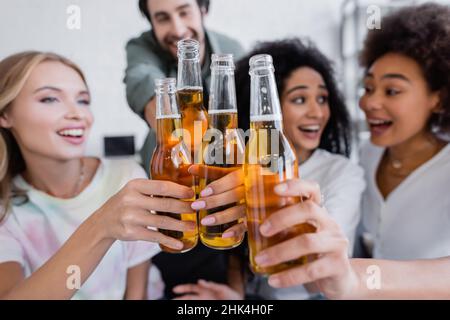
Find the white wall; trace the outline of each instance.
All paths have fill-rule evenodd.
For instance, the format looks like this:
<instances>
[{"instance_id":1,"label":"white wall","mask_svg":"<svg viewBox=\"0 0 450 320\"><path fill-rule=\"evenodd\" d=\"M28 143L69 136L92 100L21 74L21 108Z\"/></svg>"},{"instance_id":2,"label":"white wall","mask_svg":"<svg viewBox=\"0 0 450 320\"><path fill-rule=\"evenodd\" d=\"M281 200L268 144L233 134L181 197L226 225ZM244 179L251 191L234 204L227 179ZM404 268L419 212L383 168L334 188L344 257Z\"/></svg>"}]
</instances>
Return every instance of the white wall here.
<instances>
[{"instance_id":1,"label":"white wall","mask_svg":"<svg viewBox=\"0 0 450 320\"><path fill-rule=\"evenodd\" d=\"M96 121L88 147L88 153L101 156L103 150L102 137L106 135L116 135L131 134L136 136L138 147L142 144L147 128L143 121L129 109L126 102L124 86L122 82L125 65L124 45L128 39L139 34L149 27L138 11L136 0L0 0L0 59L19 51L32 49L53 51L64 55L72 59L82 67L86 74L93 96L92 108ZM307 36L315 40L319 47L333 59L338 59L338 31L341 4L344 0L318 0L314 1L288 0L212 0L210 13L205 24L212 29L224 32L238 39L248 49L258 40L267 40L278 39L290 36ZM81 7L81 30L69 30L66 26L68 15L65 11L71 3Z\"/></svg>"}]
</instances>

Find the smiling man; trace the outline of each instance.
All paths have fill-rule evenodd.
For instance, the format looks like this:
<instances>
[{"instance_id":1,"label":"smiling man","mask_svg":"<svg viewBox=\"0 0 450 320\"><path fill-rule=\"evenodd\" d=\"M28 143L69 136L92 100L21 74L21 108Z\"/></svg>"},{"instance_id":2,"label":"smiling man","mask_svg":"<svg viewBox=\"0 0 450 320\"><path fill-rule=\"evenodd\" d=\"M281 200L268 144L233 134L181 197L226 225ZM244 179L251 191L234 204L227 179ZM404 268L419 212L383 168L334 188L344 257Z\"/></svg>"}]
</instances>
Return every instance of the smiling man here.
<instances>
[{"instance_id":1,"label":"smiling man","mask_svg":"<svg viewBox=\"0 0 450 320\"><path fill-rule=\"evenodd\" d=\"M126 85L127 100L132 110L142 117L149 125L151 129L142 149L141 154L144 167L148 170L150 159L155 146L156 112L155 90L154 82L156 78L177 77L177 41L187 38L192 38L198 40L200 44L200 53L204 91L204 101L208 102L208 95L210 79L210 57L212 53L233 53L236 60L242 56L243 52L241 45L236 41L224 35L205 29L204 20L209 8L209 0L139 0L139 7L141 12L150 23L152 29L143 33L138 37L132 39L126 44L127 62L127 67L124 81Z\"/></svg>"}]
</instances>

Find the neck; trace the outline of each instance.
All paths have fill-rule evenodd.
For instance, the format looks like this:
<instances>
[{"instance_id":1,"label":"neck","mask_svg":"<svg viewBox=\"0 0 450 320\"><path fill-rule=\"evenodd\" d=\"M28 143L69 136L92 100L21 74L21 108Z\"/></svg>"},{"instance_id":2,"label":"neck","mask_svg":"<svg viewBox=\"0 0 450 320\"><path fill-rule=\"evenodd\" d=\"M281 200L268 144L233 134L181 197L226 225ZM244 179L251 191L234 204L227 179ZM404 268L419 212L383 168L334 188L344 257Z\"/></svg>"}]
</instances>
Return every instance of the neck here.
<instances>
[{"instance_id":1,"label":"neck","mask_svg":"<svg viewBox=\"0 0 450 320\"><path fill-rule=\"evenodd\" d=\"M313 150L308 150L301 148L296 148L296 153L299 165L300 165L307 161L311 156L313 152Z\"/></svg>"},{"instance_id":2,"label":"neck","mask_svg":"<svg viewBox=\"0 0 450 320\"><path fill-rule=\"evenodd\" d=\"M441 141L427 133L422 133L398 145L390 147L386 150L385 156L385 160L387 160L388 169L394 175L402 178L408 176L413 171L434 157L446 144L445 142Z\"/></svg>"},{"instance_id":3,"label":"neck","mask_svg":"<svg viewBox=\"0 0 450 320\"><path fill-rule=\"evenodd\" d=\"M26 166L26 170L22 175L25 180L35 188L52 196L60 198L70 198L76 196L82 189L80 183L82 171L82 159L78 158L69 160L58 160L52 159L38 155L23 153Z\"/></svg>"},{"instance_id":4,"label":"neck","mask_svg":"<svg viewBox=\"0 0 450 320\"><path fill-rule=\"evenodd\" d=\"M422 132L411 138L406 141L394 146L389 147L388 151L390 155L393 159L397 159L401 161L424 156L431 154L435 154L441 148L439 148L443 143L428 132Z\"/></svg>"}]
</instances>

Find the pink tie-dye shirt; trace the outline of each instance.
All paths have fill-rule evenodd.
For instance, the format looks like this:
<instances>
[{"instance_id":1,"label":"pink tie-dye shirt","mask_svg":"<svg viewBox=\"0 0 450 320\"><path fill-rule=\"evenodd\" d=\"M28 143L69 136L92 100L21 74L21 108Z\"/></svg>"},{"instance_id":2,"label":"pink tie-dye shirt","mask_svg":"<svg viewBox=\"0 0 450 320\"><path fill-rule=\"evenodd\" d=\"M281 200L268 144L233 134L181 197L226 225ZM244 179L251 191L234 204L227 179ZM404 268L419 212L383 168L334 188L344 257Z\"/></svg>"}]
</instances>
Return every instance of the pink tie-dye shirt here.
<instances>
[{"instance_id":1,"label":"pink tie-dye shirt","mask_svg":"<svg viewBox=\"0 0 450 320\"><path fill-rule=\"evenodd\" d=\"M15 185L21 189L27 191L28 201L21 204L20 199L16 199L10 211L0 224L0 263L9 262L18 262L23 268L25 276L29 276L41 266L53 255L84 221L106 201L123 187L130 180L137 178L146 178L145 172L138 164L131 160L101 160L101 163L90 185L77 196L71 199L59 199L37 190L27 184L21 176L17 176L14 180ZM74 295L73 299L122 299L125 293L127 269L150 259L161 250L157 244L143 241L131 242L116 241L108 251L100 263L78 292ZM156 267L152 265L149 280L149 298L158 298L162 295L163 287L159 272Z\"/></svg>"}]
</instances>

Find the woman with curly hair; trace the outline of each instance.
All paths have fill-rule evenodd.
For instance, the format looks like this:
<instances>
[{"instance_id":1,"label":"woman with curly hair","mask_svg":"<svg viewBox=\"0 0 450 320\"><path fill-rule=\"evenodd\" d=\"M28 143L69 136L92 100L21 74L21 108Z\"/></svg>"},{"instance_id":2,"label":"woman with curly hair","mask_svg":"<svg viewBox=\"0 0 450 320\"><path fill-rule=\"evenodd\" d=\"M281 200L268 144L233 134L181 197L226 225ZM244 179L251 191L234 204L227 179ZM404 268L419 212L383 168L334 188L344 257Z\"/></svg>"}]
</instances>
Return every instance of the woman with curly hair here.
<instances>
[{"instance_id":1,"label":"woman with curly hair","mask_svg":"<svg viewBox=\"0 0 450 320\"><path fill-rule=\"evenodd\" d=\"M314 213L303 210L304 204L299 204L300 208L284 210L284 215L275 212L268 220L269 232L265 227L263 234L268 237L292 226L313 219L318 227L318 233L299 236L295 241L290 240L261 252L259 258L261 266L270 266L311 254L319 254L319 258L314 262L273 275L269 279L269 284L278 288L297 286L306 283L314 283L328 298L361 299L377 298L390 299L450 299L450 248L448 187L450 183L450 147L442 138L448 134L450 99L450 8L444 5L425 4L401 9L383 19L381 30L369 31L361 57L362 64L367 69L364 81L366 90L359 103L366 114L371 133L371 143L362 150L362 163L365 167L368 188L364 196L363 224L374 238L374 259L348 259L344 236L338 225L326 213L325 208L316 208ZM278 194L286 196L306 193L316 200L320 194L320 190L313 190L305 181L290 181ZM315 205L310 203L309 208L317 207L317 201Z\"/></svg>"},{"instance_id":2,"label":"woman with curly hair","mask_svg":"<svg viewBox=\"0 0 450 320\"><path fill-rule=\"evenodd\" d=\"M367 189L363 197L362 222L373 243L372 257L391 259L416 259L435 258L450 255L450 202L446 200L448 187L450 183L450 147L443 138L449 134L450 106L450 7L442 5L426 4L421 6L407 7L388 16L382 21L382 29L371 31L367 36L361 56L361 62L366 71L364 79L365 92L360 101L360 107L365 113L371 134L370 143L363 147L361 154L361 162L366 172Z\"/></svg>"}]
</instances>

